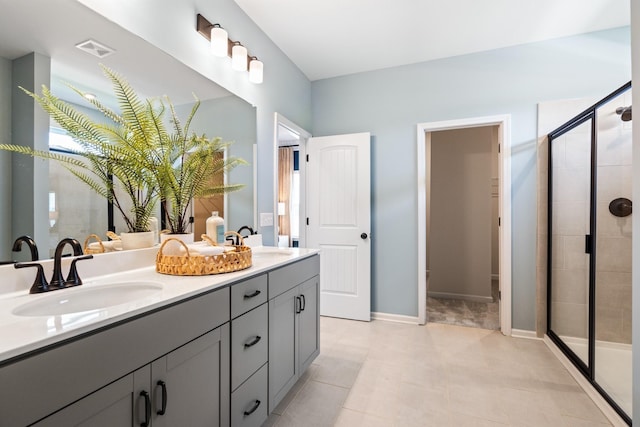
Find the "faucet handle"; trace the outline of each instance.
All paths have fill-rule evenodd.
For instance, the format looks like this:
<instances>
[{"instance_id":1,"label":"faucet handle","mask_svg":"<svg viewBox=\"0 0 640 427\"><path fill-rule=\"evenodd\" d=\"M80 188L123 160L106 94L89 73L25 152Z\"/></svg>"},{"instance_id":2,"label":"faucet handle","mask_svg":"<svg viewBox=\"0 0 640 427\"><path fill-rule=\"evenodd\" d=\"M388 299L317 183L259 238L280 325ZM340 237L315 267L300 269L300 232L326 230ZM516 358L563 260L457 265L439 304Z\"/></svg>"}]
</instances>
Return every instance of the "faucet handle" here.
<instances>
[{"instance_id":1,"label":"faucet handle","mask_svg":"<svg viewBox=\"0 0 640 427\"><path fill-rule=\"evenodd\" d=\"M47 282L42 265L38 263L16 263L13 267L17 269L22 268L27 268L34 267L38 269L34 282L31 288L29 293L32 294L46 292L49 290L49 285Z\"/></svg>"},{"instance_id":2,"label":"faucet handle","mask_svg":"<svg viewBox=\"0 0 640 427\"><path fill-rule=\"evenodd\" d=\"M65 286L77 286L82 284L82 281L78 274L76 266L77 261L92 259L94 255L85 255L76 258L72 261L68 275L65 281Z\"/></svg>"}]
</instances>

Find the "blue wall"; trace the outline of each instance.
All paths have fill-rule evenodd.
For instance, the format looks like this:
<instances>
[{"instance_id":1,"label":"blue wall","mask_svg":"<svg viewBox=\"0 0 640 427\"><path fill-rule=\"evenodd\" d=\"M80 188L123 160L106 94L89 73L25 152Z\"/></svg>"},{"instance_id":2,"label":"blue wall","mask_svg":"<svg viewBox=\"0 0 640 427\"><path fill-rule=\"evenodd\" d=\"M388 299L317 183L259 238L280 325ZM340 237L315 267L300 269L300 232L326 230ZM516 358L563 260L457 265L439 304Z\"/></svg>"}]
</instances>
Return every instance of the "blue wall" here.
<instances>
[{"instance_id":1,"label":"blue wall","mask_svg":"<svg viewBox=\"0 0 640 427\"><path fill-rule=\"evenodd\" d=\"M418 312L417 295L417 208L416 123L505 114L512 116L512 247L513 329L535 330L536 287L536 177L537 103L546 100L603 96L631 79L629 27L618 29L381 70L312 82L312 134L318 136L368 131L372 133L372 231L373 245L372 276L372 311L417 316Z\"/></svg>"}]
</instances>

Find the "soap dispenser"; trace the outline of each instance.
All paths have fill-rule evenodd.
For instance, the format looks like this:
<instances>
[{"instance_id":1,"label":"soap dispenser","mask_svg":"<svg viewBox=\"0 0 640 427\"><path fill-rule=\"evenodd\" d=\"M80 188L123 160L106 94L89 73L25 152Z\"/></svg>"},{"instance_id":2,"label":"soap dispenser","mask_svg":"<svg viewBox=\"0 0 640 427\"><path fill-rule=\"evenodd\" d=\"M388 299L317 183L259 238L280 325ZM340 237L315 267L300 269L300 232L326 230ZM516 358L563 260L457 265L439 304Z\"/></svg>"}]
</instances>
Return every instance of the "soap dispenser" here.
<instances>
[{"instance_id":1,"label":"soap dispenser","mask_svg":"<svg viewBox=\"0 0 640 427\"><path fill-rule=\"evenodd\" d=\"M223 218L219 216L218 211L213 211L211 216L206 221L206 234L209 238L215 242L220 245L224 245L225 241L224 232L224 222Z\"/></svg>"}]
</instances>

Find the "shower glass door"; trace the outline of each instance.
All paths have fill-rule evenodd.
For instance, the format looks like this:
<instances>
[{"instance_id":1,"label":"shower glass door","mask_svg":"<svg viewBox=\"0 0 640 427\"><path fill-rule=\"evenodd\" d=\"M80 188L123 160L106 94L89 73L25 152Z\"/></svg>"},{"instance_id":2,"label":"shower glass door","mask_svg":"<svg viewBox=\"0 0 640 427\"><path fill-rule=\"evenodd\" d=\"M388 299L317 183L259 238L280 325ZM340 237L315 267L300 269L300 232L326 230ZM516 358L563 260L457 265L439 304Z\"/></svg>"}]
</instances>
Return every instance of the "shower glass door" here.
<instances>
[{"instance_id":1,"label":"shower glass door","mask_svg":"<svg viewBox=\"0 0 640 427\"><path fill-rule=\"evenodd\" d=\"M576 124L566 133L551 141L550 172L553 178L550 190L550 228L552 261L549 271L551 285L550 290L550 328L579 360L582 371L590 372L589 358L590 310L590 264L591 258L589 249L591 232L591 188L592 164L591 141L593 117L589 116L586 120Z\"/></svg>"},{"instance_id":2,"label":"shower glass door","mask_svg":"<svg viewBox=\"0 0 640 427\"><path fill-rule=\"evenodd\" d=\"M548 335L619 415L630 425L632 420L632 375L631 262L632 214L631 189L632 185L631 86L629 82L549 134L548 265L547 311Z\"/></svg>"}]
</instances>

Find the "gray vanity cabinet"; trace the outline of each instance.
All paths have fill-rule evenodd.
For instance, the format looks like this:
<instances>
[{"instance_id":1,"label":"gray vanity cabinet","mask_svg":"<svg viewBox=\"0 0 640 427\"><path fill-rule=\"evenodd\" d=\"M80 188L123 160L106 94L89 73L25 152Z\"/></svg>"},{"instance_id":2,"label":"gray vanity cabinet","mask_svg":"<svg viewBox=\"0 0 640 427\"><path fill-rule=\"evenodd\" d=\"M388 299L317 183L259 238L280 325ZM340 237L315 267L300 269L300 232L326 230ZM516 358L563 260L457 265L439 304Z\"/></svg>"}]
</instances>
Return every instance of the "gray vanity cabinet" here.
<instances>
[{"instance_id":1,"label":"gray vanity cabinet","mask_svg":"<svg viewBox=\"0 0 640 427\"><path fill-rule=\"evenodd\" d=\"M56 413L33 425L39 427L77 426L82 427L117 427L132 426L132 408L134 385L134 374L129 374Z\"/></svg>"},{"instance_id":2,"label":"gray vanity cabinet","mask_svg":"<svg viewBox=\"0 0 640 427\"><path fill-rule=\"evenodd\" d=\"M184 402L180 395L186 395L194 411L201 411L201 406L218 407L222 425L229 426L229 345L230 293L228 288L222 288L181 302L86 335L0 367L0 383L11 387L0 387L0 427L26 426L39 421L44 425L66 426L81 425L99 425L102 417L110 421L105 425L118 426L119 409L128 405L128 422L122 425L132 426L132 407L138 408L140 370L148 366L150 372L142 383L154 401L160 387L150 387L157 383L156 372L165 372L169 396L167 414L171 411L186 411L180 408ZM214 389L219 390L219 402L210 403L205 396ZM111 385L130 383L127 391L118 387L113 391ZM202 378L211 383L200 389ZM185 389L183 384L194 385L192 389ZM128 392L127 405L122 402Z\"/></svg>"},{"instance_id":3,"label":"gray vanity cabinet","mask_svg":"<svg viewBox=\"0 0 640 427\"><path fill-rule=\"evenodd\" d=\"M315 256L273 271L269 276L269 412L275 408L319 353L319 257Z\"/></svg>"},{"instance_id":4,"label":"gray vanity cabinet","mask_svg":"<svg viewBox=\"0 0 640 427\"><path fill-rule=\"evenodd\" d=\"M227 324L175 350L151 364L151 378L149 389L153 427L196 426L229 426L228 406L229 405L228 394L221 393L221 389L228 386L229 325Z\"/></svg>"},{"instance_id":5,"label":"gray vanity cabinet","mask_svg":"<svg viewBox=\"0 0 640 427\"><path fill-rule=\"evenodd\" d=\"M229 426L228 395L219 392L228 384L228 355L228 344L229 326L226 324L179 348L128 375L85 397L35 424L36 427L79 426L88 426L122 427L141 426L156 427L186 425L185 420L192 426Z\"/></svg>"},{"instance_id":6,"label":"gray vanity cabinet","mask_svg":"<svg viewBox=\"0 0 640 427\"><path fill-rule=\"evenodd\" d=\"M269 337L268 332L267 275L263 274L232 287L231 294L231 312L234 317L231 322L231 425L235 427L259 427L265 422L268 416L267 404L268 400L268 347Z\"/></svg>"}]
</instances>

